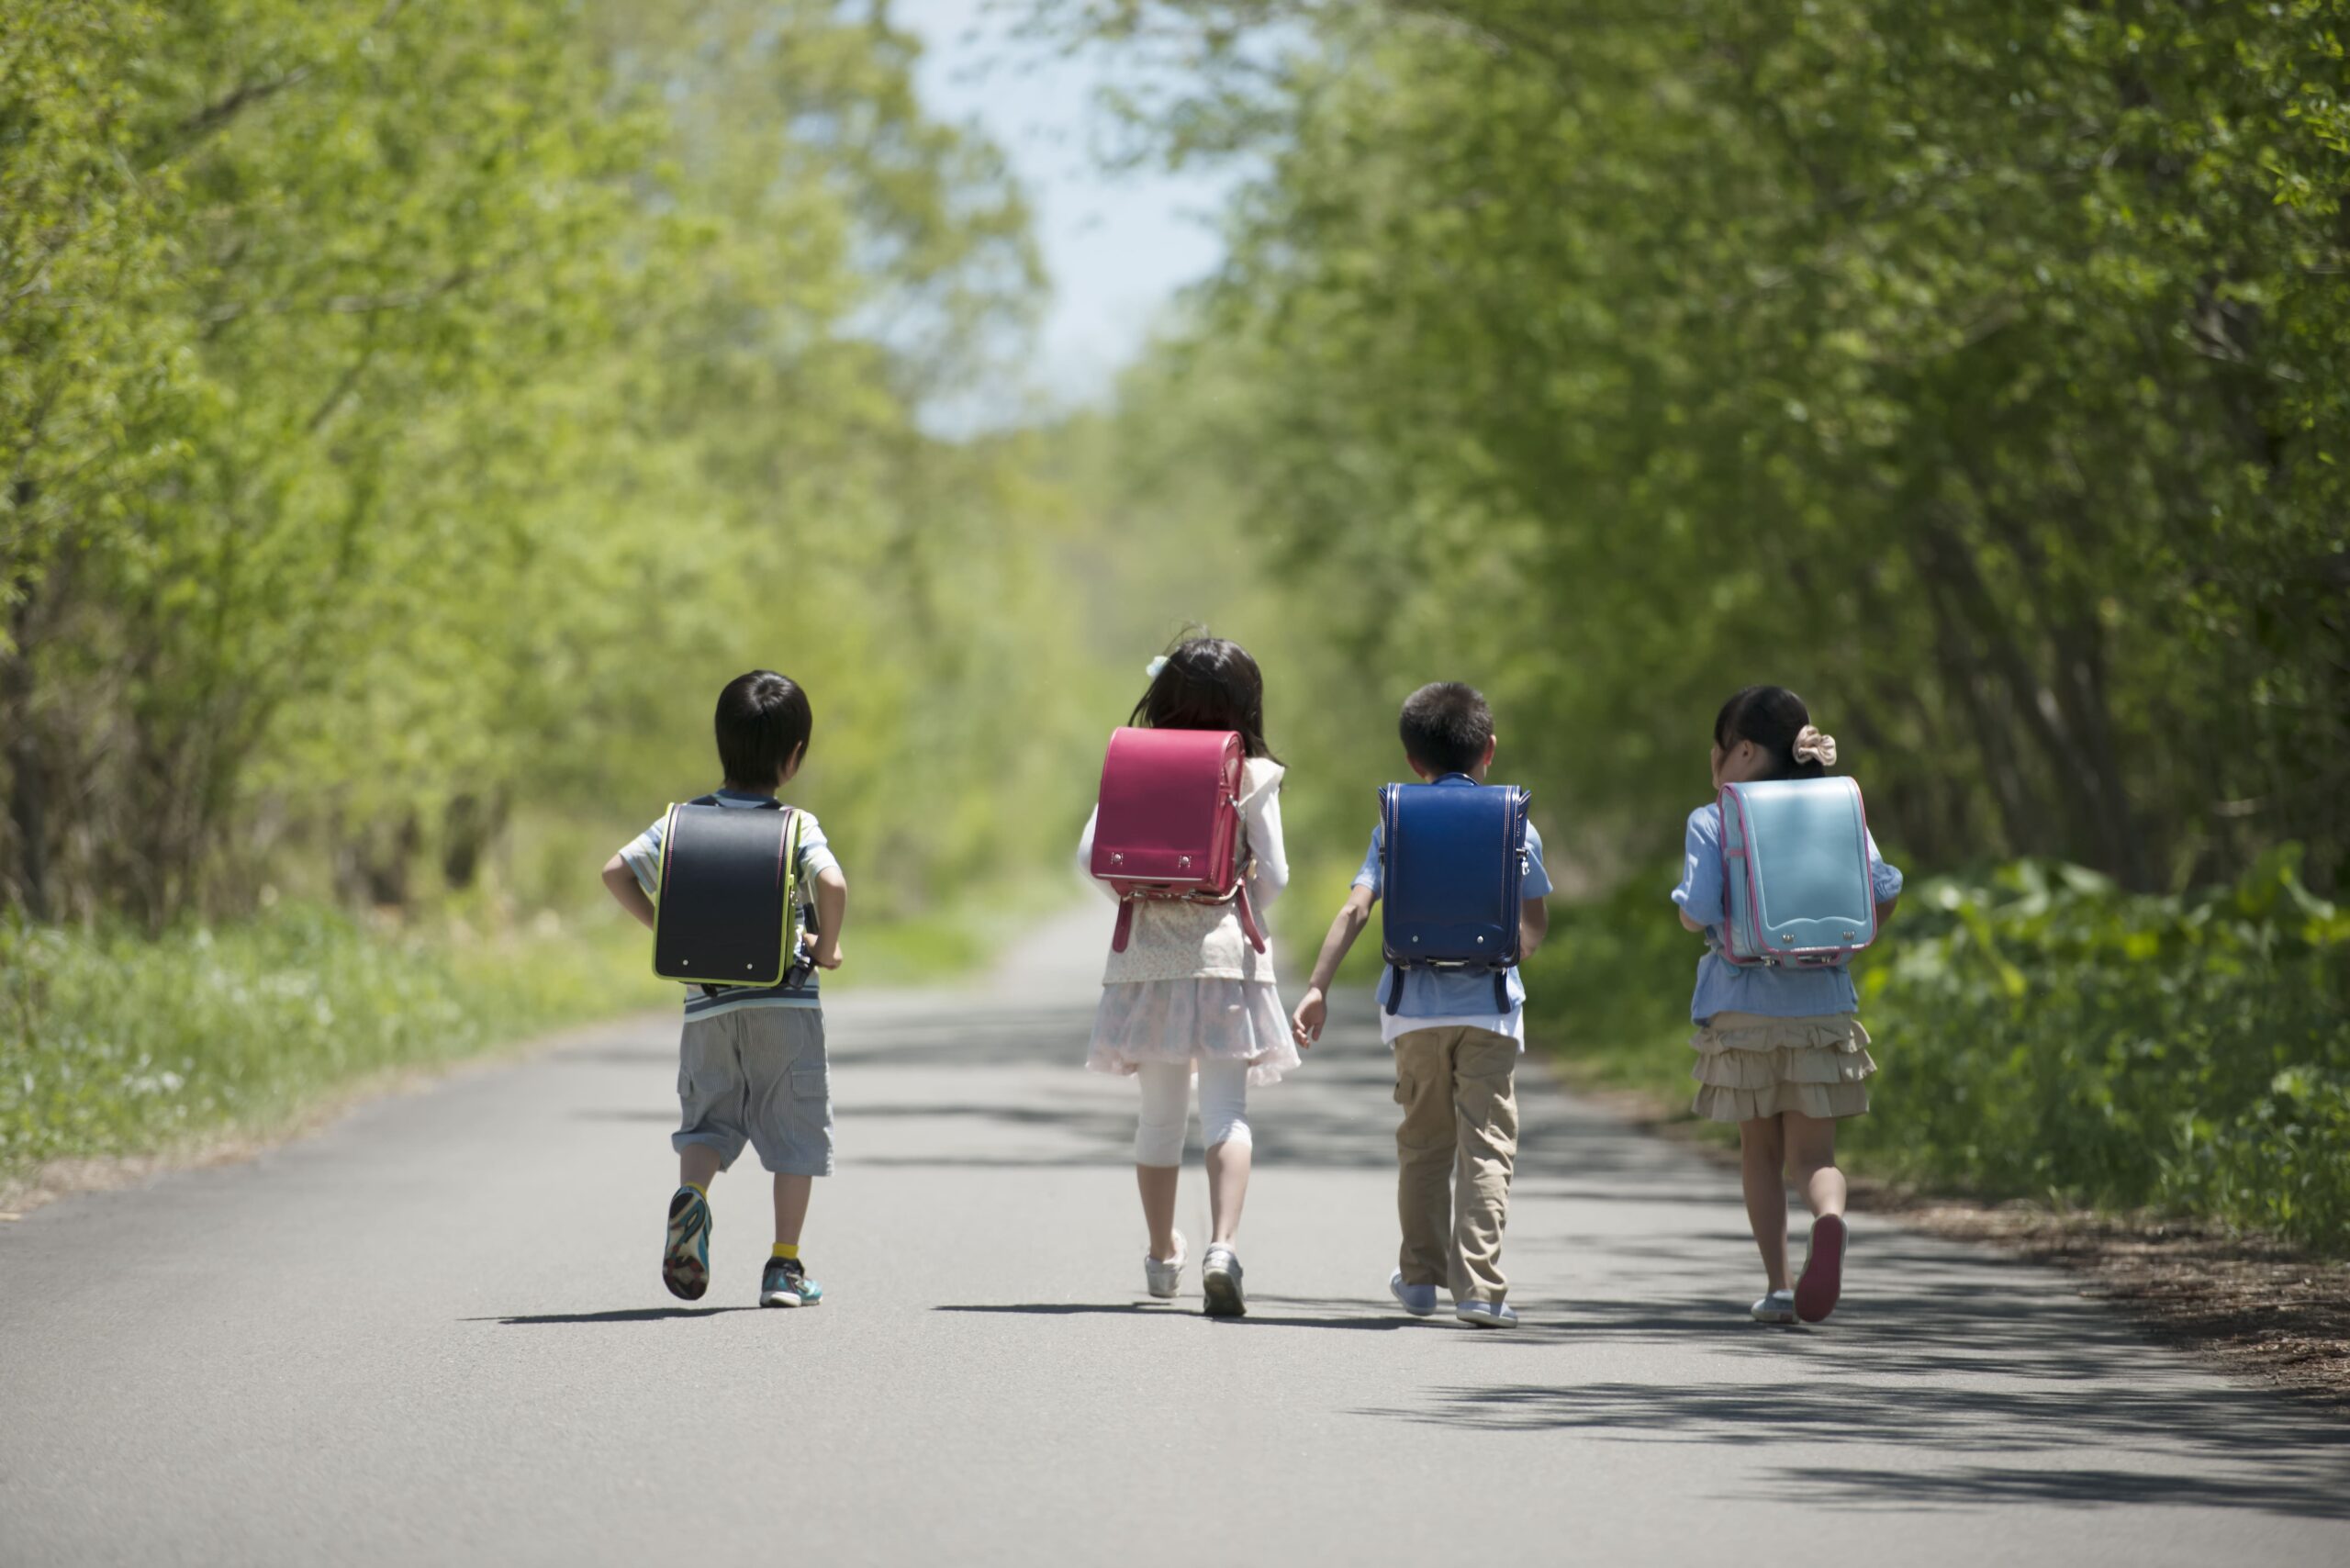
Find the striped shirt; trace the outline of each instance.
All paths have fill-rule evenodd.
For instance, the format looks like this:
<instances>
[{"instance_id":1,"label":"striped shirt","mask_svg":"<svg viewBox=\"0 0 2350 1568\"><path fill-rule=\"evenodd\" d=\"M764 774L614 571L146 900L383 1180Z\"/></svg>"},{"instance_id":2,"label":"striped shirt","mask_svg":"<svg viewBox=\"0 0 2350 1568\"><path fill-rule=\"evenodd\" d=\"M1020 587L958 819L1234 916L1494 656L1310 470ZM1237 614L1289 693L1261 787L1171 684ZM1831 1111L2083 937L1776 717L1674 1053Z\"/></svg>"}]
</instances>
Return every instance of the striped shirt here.
<instances>
[{"instance_id":1,"label":"striped shirt","mask_svg":"<svg viewBox=\"0 0 2350 1568\"><path fill-rule=\"evenodd\" d=\"M751 1007L820 1007L819 971L811 965L801 964L788 970L779 985L761 988L686 986L684 1014L688 1020L713 1017ZM825 869L837 869L839 865L815 816L801 811L798 869L798 902L793 935L813 938L817 931L812 900L816 878ZM658 902L663 845L667 818L666 812L619 853L648 897ZM775 797L722 788L711 797L722 807L756 809L773 802Z\"/></svg>"}]
</instances>

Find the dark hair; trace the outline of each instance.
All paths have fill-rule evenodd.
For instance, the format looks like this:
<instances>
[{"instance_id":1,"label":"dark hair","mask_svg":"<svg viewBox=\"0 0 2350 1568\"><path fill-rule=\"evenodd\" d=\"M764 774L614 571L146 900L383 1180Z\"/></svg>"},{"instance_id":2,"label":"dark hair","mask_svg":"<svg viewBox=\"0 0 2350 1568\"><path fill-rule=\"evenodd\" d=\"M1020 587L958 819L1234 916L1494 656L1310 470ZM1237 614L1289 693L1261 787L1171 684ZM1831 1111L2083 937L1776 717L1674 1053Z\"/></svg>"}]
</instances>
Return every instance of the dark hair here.
<instances>
[{"instance_id":1,"label":"dark hair","mask_svg":"<svg viewBox=\"0 0 2350 1568\"><path fill-rule=\"evenodd\" d=\"M1467 772L1479 766L1494 734L1493 714L1479 690L1460 682L1437 682L1423 686L1404 701L1398 727L1406 755L1424 767L1444 773Z\"/></svg>"},{"instance_id":2,"label":"dark hair","mask_svg":"<svg viewBox=\"0 0 2350 1568\"><path fill-rule=\"evenodd\" d=\"M1181 639L1168 649L1164 662L1129 716L1129 722L1164 729L1231 730L1241 734L1247 756L1273 758L1264 737L1262 677L1255 659L1235 642L1202 635Z\"/></svg>"},{"instance_id":3,"label":"dark hair","mask_svg":"<svg viewBox=\"0 0 2350 1568\"><path fill-rule=\"evenodd\" d=\"M727 781L746 787L775 788L809 741L812 731L812 711L803 689L788 678L769 670L757 670L738 677L723 689L717 703L714 724L717 747Z\"/></svg>"},{"instance_id":4,"label":"dark hair","mask_svg":"<svg viewBox=\"0 0 2350 1568\"><path fill-rule=\"evenodd\" d=\"M1796 693L1778 686L1751 686L1736 693L1723 705L1715 722L1713 735L1715 744L1726 750L1740 740L1752 741L1771 760L1770 778L1806 778L1825 777L1828 768L1817 759L1796 760L1793 750L1799 733L1813 722L1806 704Z\"/></svg>"}]
</instances>

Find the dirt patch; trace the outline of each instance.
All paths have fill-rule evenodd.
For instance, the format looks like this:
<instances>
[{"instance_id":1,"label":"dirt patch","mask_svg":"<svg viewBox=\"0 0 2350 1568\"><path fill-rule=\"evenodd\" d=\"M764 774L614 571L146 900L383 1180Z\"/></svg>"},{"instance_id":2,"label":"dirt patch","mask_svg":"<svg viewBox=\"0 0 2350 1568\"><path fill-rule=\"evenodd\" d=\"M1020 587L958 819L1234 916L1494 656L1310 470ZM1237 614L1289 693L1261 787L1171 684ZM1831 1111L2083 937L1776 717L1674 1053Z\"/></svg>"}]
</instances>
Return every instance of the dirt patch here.
<instances>
[{"instance_id":1,"label":"dirt patch","mask_svg":"<svg viewBox=\"0 0 2350 1568\"><path fill-rule=\"evenodd\" d=\"M2149 1214L2106 1215L2061 1212L2032 1203L1987 1204L1853 1176L1851 1182L1855 1211L1890 1215L1930 1234L1995 1247L2079 1275L2084 1294L2110 1304L2159 1340L2196 1354L2232 1377L2289 1392L2350 1416L2350 1260L2319 1258L2273 1239ZM1639 1093L1575 1084L1571 1071L1561 1074L1578 1096L1733 1168L1737 1151L1674 1105Z\"/></svg>"}]
</instances>

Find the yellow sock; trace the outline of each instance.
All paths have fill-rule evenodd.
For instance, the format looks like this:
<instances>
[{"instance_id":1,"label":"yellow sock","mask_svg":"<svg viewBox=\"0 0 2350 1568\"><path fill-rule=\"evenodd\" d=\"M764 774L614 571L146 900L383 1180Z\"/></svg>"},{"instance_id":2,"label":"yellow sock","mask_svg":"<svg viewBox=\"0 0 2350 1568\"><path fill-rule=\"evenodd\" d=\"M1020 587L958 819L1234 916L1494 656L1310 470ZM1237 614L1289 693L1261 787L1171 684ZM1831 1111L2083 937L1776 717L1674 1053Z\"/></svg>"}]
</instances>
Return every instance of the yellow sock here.
<instances>
[{"instance_id":1,"label":"yellow sock","mask_svg":"<svg viewBox=\"0 0 2350 1568\"><path fill-rule=\"evenodd\" d=\"M707 1201L708 1193L706 1188L700 1184L686 1182L684 1186L695 1192Z\"/></svg>"},{"instance_id":2,"label":"yellow sock","mask_svg":"<svg viewBox=\"0 0 2350 1568\"><path fill-rule=\"evenodd\" d=\"M798 1244L786 1244L778 1243L774 1245L772 1251L772 1258L782 1260L798 1260L800 1252Z\"/></svg>"}]
</instances>

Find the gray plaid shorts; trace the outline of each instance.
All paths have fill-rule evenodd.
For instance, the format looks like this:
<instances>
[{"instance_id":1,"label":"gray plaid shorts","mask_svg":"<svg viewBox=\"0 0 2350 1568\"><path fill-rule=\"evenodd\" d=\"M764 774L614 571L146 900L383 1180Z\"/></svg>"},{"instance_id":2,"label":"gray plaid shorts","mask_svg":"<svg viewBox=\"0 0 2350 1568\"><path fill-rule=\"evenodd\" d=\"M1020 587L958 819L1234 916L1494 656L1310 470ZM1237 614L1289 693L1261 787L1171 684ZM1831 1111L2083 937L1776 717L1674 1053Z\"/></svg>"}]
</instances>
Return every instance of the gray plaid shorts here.
<instances>
[{"instance_id":1,"label":"gray plaid shorts","mask_svg":"<svg viewBox=\"0 0 2350 1568\"><path fill-rule=\"evenodd\" d=\"M747 1143L755 1149L765 1169L778 1174L829 1176L833 1170L832 1119L822 1009L811 1007L756 1006L685 1023L681 1038L678 1085L682 1124L670 1140L677 1152L697 1145L718 1150L722 1169L731 1167Z\"/></svg>"}]
</instances>

